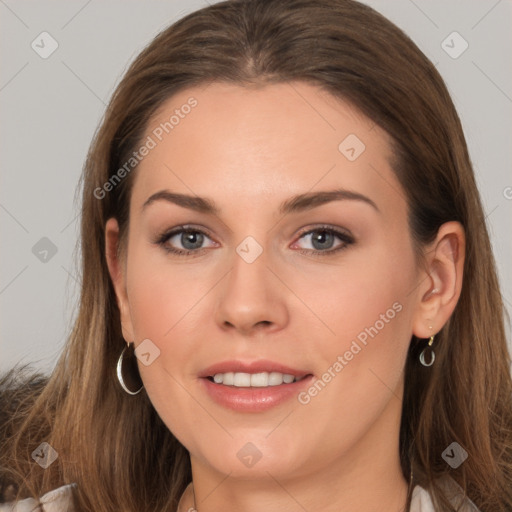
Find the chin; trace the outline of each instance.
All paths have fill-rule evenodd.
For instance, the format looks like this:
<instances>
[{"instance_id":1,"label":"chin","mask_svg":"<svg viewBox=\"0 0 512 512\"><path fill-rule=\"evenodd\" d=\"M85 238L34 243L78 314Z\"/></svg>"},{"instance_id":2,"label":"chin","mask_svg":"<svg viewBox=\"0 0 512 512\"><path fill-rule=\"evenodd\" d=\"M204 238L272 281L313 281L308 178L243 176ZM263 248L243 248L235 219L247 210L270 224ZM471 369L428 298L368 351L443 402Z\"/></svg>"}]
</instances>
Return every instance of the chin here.
<instances>
[{"instance_id":1,"label":"chin","mask_svg":"<svg viewBox=\"0 0 512 512\"><path fill-rule=\"evenodd\" d=\"M250 436L244 436L243 441L231 439L224 444L217 444L218 448L212 453L211 447L205 450L200 458L221 474L229 474L231 478L237 478L243 480L285 478L307 473L311 465L306 453L302 450L299 442L294 443L293 447L280 445L278 439L274 444L264 437L268 435L268 431L264 435L252 437L253 441L249 441Z\"/></svg>"}]
</instances>

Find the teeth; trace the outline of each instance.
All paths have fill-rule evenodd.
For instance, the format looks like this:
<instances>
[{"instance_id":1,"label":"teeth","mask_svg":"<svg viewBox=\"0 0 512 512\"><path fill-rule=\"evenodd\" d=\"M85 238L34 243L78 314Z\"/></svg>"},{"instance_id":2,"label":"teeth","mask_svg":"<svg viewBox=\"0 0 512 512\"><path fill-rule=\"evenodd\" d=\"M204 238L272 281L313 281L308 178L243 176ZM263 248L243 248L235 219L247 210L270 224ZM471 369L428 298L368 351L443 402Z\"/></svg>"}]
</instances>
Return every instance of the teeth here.
<instances>
[{"instance_id":1,"label":"teeth","mask_svg":"<svg viewBox=\"0 0 512 512\"><path fill-rule=\"evenodd\" d=\"M235 373L234 376L233 381L233 385L236 387L249 387L251 384L251 375L247 373Z\"/></svg>"},{"instance_id":2,"label":"teeth","mask_svg":"<svg viewBox=\"0 0 512 512\"><path fill-rule=\"evenodd\" d=\"M213 378L215 383L223 383L223 381L226 377L224 376L228 374L215 374Z\"/></svg>"},{"instance_id":3,"label":"teeth","mask_svg":"<svg viewBox=\"0 0 512 512\"><path fill-rule=\"evenodd\" d=\"M272 372L268 374L268 385L273 386L282 384L284 381L284 375L278 372Z\"/></svg>"},{"instance_id":4,"label":"teeth","mask_svg":"<svg viewBox=\"0 0 512 512\"><path fill-rule=\"evenodd\" d=\"M260 373L252 374L250 378L250 385L253 387L264 387L268 386L268 374L269 373L264 372Z\"/></svg>"},{"instance_id":5,"label":"teeth","mask_svg":"<svg viewBox=\"0 0 512 512\"><path fill-rule=\"evenodd\" d=\"M217 374L220 375L221 379L220 383L224 383L227 385L233 385L234 383L234 373L232 372L228 372L230 373L221 374Z\"/></svg>"},{"instance_id":6,"label":"teeth","mask_svg":"<svg viewBox=\"0 0 512 512\"><path fill-rule=\"evenodd\" d=\"M214 374L213 379L215 383L220 384L238 387L264 387L281 385L282 383L288 384L300 380L293 375L289 374L283 374L279 372L265 372L250 374L251 373L235 372L229 372L225 373Z\"/></svg>"},{"instance_id":7,"label":"teeth","mask_svg":"<svg viewBox=\"0 0 512 512\"><path fill-rule=\"evenodd\" d=\"M285 374L283 376L283 382L289 384L287 383L292 383L295 379L295 377L293 375Z\"/></svg>"}]
</instances>

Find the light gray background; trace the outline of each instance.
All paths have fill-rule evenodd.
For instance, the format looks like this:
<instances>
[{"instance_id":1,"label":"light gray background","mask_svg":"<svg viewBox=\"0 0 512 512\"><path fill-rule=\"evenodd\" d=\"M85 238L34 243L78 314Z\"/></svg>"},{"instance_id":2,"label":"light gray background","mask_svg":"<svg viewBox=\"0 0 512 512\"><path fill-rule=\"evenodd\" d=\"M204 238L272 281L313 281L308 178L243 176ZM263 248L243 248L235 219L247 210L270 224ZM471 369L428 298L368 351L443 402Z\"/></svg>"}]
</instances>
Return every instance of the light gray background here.
<instances>
[{"instance_id":1,"label":"light gray background","mask_svg":"<svg viewBox=\"0 0 512 512\"><path fill-rule=\"evenodd\" d=\"M158 32L185 14L206 5L202 0L184 1L43 0L31 1L0 0L0 106L1 110L0 139L0 248L0 372L19 362L31 362L44 371L52 370L70 329L76 312L78 290L73 252L78 235L76 188L88 147L109 98L129 63ZM436 65L447 83L462 120L486 211L507 310L512 312L511 238L512 210L512 69L510 55L512 44L512 0L366 0L373 6L401 27ZM47 31L58 43L58 48L48 59L42 59L30 45L42 31ZM458 59L450 58L441 43L455 30L470 44ZM31 250L42 237L50 239L57 248L56 254L43 263ZM458 41L448 44L460 48Z\"/></svg>"}]
</instances>

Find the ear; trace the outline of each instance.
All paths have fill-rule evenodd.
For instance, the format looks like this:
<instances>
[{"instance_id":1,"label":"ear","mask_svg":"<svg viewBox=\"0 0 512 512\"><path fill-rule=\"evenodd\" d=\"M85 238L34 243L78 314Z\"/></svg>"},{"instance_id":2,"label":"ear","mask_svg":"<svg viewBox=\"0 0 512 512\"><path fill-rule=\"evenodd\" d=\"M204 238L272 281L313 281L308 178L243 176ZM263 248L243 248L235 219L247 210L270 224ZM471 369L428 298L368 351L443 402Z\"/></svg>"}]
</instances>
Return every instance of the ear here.
<instances>
[{"instance_id":1,"label":"ear","mask_svg":"<svg viewBox=\"0 0 512 512\"><path fill-rule=\"evenodd\" d=\"M439 229L436 239L427 248L425 254L426 266L419 275L420 284L418 288L418 301L413 319L413 334L419 338L428 338L440 331L453 312L459 299L462 287L463 273L465 254L465 238L464 229L459 222L452 221L444 224Z\"/></svg>"},{"instance_id":2,"label":"ear","mask_svg":"<svg viewBox=\"0 0 512 512\"><path fill-rule=\"evenodd\" d=\"M119 227L116 218L109 218L106 224L105 231L105 244L106 258L109 272L114 288L120 313L123 338L129 343L134 341L133 329L126 289L126 257L121 260L119 252Z\"/></svg>"}]
</instances>

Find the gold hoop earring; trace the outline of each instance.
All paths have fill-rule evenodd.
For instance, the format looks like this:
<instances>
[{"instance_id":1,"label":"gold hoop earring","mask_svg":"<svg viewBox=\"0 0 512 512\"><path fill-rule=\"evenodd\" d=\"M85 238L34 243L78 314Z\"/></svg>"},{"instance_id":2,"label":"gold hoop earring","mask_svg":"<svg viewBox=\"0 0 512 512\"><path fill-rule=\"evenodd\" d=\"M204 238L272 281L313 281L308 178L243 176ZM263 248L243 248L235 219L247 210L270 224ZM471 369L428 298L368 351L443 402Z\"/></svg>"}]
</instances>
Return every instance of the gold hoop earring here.
<instances>
[{"instance_id":1,"label":"gold hoop earring","mask_svg":"<svg viewBox=\"0 0 512 512\"><path fill-rule=\"evenodd\" d=\"M144 387L140 378L137 365L137 360L135 354L134 343L129 343L123 349L117 363L116 370L117 378L121 386L125 392L131 395L137 395ZM132 391L136 386L140 386L138 390ZM125 380L129 383L131 389L126 385ZM128 372L124 370L126 366L129 366ZM125 352L128 348L128 352L125 356Z\"/></svg>"}]
</instances>

